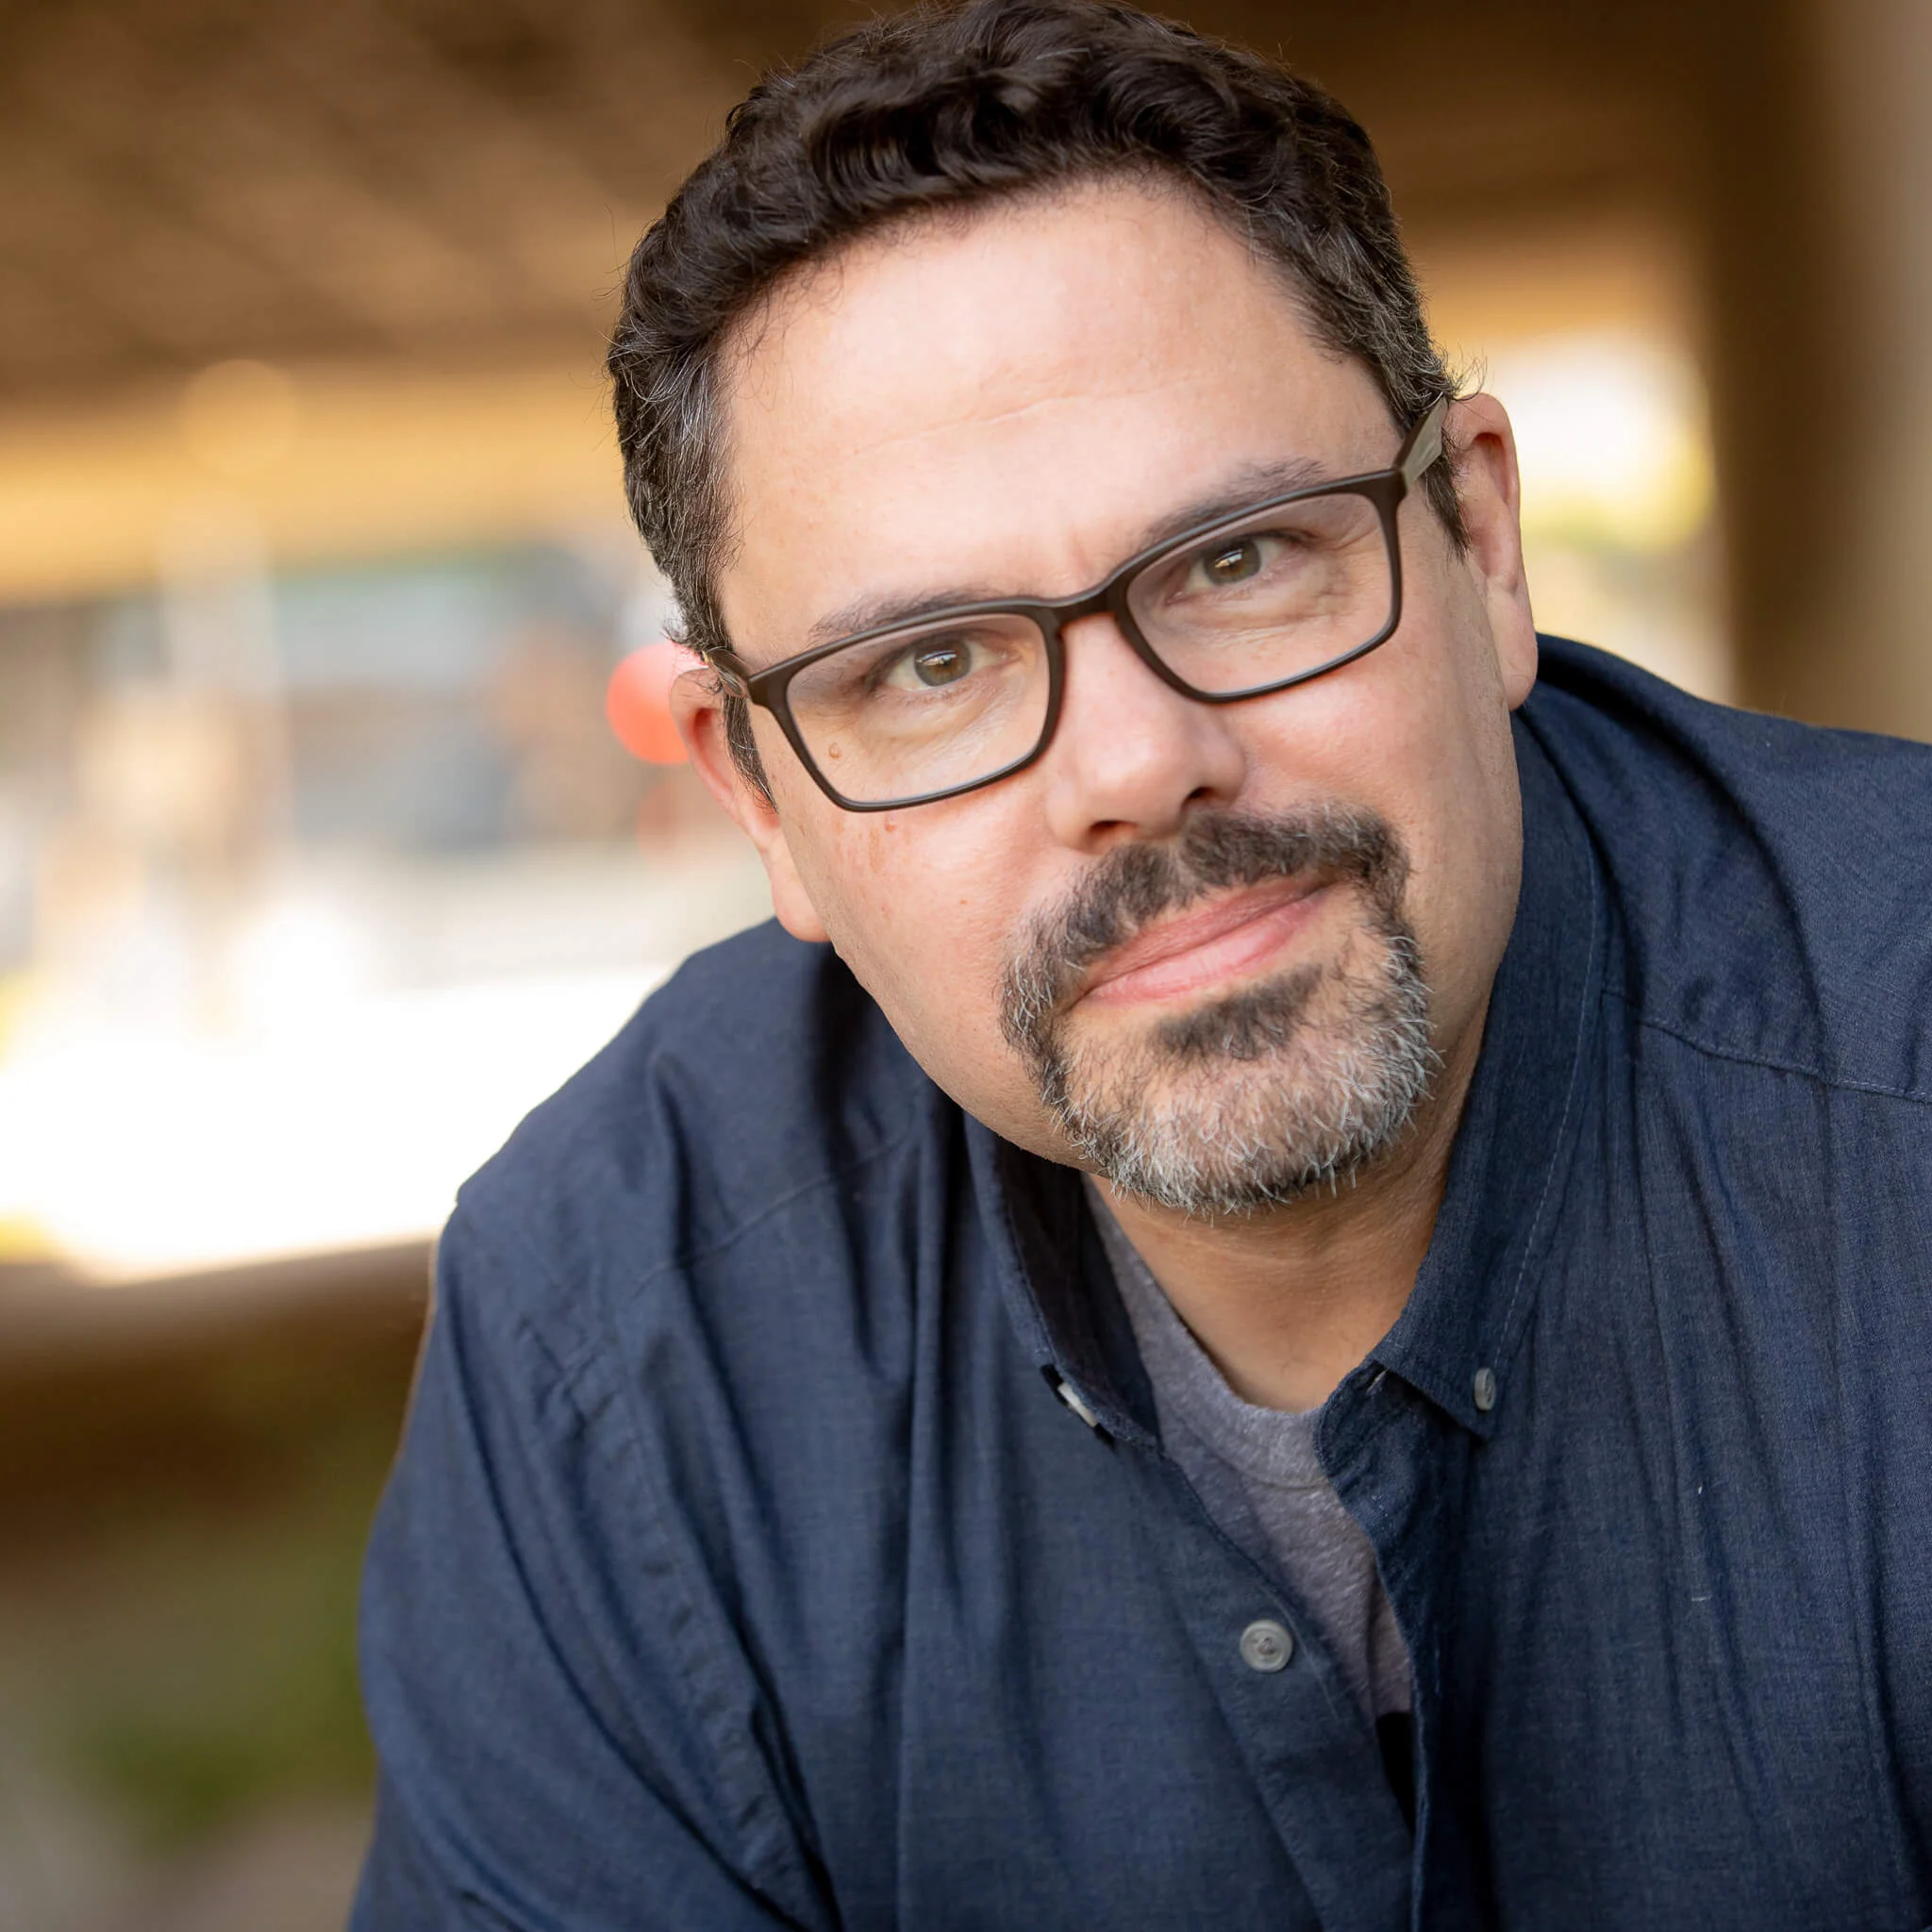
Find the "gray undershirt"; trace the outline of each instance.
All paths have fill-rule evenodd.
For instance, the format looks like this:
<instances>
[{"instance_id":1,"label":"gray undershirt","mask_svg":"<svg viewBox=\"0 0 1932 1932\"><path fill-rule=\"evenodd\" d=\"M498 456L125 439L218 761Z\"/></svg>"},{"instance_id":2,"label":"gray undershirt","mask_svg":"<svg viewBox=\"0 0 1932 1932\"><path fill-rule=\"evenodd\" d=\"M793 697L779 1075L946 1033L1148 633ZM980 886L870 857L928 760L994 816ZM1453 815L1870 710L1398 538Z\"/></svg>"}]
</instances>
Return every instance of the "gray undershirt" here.
<instances>
[{"instance_id":1,"label":"gray undershirt","mask_svg":"<svg viewBox=\"0 0 1932 1932\"><path fill-rule=\"evenodd\" d=\"M1088 1194L1153 1388L1163 1441L1221 1528L1303 1604L1362 1710L1372 1719L1411 1707L1409 1661L1379 1575L1371 1542L1344 1508L1320 1465L1313 1438L1321 1411L1290 1412L1256 1407L1237 1396L1179 1317L1090 1177Z\"/></svg>"}]
</instances>

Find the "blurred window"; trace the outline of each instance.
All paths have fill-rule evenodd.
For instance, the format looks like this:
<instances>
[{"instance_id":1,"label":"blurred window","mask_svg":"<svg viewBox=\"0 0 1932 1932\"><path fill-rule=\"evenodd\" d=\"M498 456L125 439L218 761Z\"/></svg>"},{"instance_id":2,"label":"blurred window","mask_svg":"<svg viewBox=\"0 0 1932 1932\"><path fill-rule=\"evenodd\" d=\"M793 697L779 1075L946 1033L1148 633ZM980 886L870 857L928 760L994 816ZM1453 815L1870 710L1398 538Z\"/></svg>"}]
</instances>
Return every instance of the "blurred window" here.
<instances>
[{"instance_id":1,"label":"blurred window","mask_svg":"<svg viewBox=\"0 0 1932 1932\"><path fill-rule=\"evenodd\" d=\"M628 541L532 544L267 574L248 542L218 529L143 591L0 608L0 1254L51 1254L108 1274L141 1274L430 1231L460 1178L692 948L766 913L761 874L686 767L641 763L617 743L604 714L612 668L658 627L663 593Z\"/></svg>"}]
</instances>

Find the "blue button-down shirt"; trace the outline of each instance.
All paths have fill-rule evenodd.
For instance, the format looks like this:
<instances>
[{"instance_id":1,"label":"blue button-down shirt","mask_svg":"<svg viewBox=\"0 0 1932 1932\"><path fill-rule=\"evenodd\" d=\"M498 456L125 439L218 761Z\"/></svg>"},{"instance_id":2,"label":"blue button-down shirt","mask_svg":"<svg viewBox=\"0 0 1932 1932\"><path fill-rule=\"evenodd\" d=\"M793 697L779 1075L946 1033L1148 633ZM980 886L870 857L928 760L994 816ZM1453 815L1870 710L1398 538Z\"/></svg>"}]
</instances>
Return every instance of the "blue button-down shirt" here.
<instances>
[{"instance_id":1,"label":"blue button-down shirt","mask_svg":"<svg viewBox=\"0 0 1932 1932\"><path fill-rule=\"evenodd\" d=\"M1147 1385L1075 1177L1001 1143L935 1090L831 953L763 929L696 958L466 1191L441 1246L437 1306L404 1451L375 1535L365 1602L366 1693L384 1778L357 1924L367 1932L811 1928L1591 1928L1591 1932L1911 1932L1932 1914L1932 750L1705 707L1591 652L1546 642L1541 684L1516 722L1525 815L1525 880L1428 1257L1401 1321L1324 1407L1318 1449L1341 1498L1372 1540L1415 1668L1414 1789L1404 1790L1298 1602L1214 1524L1160 1445ZM1242 1633L1266 1619L1297 1639L1285 1668L1251 1664Z\"/></svg>"}]
</instances>

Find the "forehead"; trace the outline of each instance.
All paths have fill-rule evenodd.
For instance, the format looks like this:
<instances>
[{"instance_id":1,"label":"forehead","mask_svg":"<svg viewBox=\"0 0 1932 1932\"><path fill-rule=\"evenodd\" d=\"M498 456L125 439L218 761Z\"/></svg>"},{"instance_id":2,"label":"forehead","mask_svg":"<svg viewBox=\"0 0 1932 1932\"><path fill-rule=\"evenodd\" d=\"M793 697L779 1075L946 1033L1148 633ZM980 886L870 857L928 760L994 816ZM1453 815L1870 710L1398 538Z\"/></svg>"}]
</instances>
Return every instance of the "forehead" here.
<instances>
[{"instance_id":1,"label":"forehead","mask_svg":"<svg viewBox=\"0 0 1932 1932\"><path fill-rule=\"evenodd\" d=\"M1387 463L1393 447L1387 412L1365 368L1319 345L1282 276L1182 191L1107 183L924 222L864 240L783 286L726 358L723 389L725 475L736 538L718 583L726 620L740 646L768 659L793 645L822 614L859 600L936 591L1065 594L1107 573L1160 519L1241 473L1302 458L1334 475Z\"/></svg>"}]
</instances>

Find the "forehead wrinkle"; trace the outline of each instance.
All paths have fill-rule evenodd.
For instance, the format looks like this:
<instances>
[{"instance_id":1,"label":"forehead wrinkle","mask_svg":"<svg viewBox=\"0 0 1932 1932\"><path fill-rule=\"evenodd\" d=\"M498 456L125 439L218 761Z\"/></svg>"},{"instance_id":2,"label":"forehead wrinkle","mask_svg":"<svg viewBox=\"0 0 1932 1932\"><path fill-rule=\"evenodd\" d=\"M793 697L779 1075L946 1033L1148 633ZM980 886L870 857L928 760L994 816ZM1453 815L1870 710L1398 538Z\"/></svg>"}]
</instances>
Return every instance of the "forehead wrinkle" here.
<instances>
[{"instance_id":1,"label":"forehead wrinkle","mask_svg":"<svg viewBox=\"0 0 1932 1932\"><path fill-rule=\"evenodd\" d=\"M970 378L962 369L945 385L961 391L957 407L941 416L927 412L922 420L905 420L920 414L919 402L937 402L928 384L909 410L904 402L876 401L864 424L846 421L844 436L827 435L824 440L838 441L841 460L870 459L873 456L964 432L971 435L1008 428L1058 410L1087 406L1116 406L1188 388L1193 373L1150 369L1141 382L1083 380L1059 358L1041 357L1031 364L1014 362L991 375ZM762 385L750 378L751 356L739 356L731 387L741 397L756 386L764 390L758 405L770 411L789 353L782 343L764 360L767 374ZM1025 387L1039 391L992 408L984 405L989 391Z\"/></svg>"},{"instance_id":2,"label":"forehead wrinkle","mask_svg":"<svg viewBox=\"0 0 1932 1932\"><path fill-rule=\"evenodd\" d=\"M1305 457L1241 465L1216 486L1139 526L1139 534L1118 545L1118 560L1104 575L1135 556L1197 525L1215 522L1272 497L1331 479L1321 464ZM801 649L877 628L918 622L921 618L960 606L1040 597L1050 601L1056 593L974 579L941 587L926 586L913 591L868 591L817 618L807 629ZM1094 586L1085 585L1067 595L1080 596Z\"/></svg>"},{"instance_id":3,"label":"forehead wrinkle","mask_svg":"<svg viewBox=\"0 0 1932 1932\"><path fill-rule=\"evenodd\" d=\"M963 429L972 432L1016 424L1046 412L1078 404L1119 402L1155 393L1176 385L1158 380L1136 386L1067 387L991 411L973 408L970 405L952 416L893 432L865 443L867 454L954 434Z\"/></svg>"}]
</instances>

